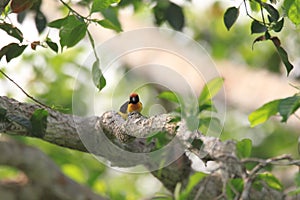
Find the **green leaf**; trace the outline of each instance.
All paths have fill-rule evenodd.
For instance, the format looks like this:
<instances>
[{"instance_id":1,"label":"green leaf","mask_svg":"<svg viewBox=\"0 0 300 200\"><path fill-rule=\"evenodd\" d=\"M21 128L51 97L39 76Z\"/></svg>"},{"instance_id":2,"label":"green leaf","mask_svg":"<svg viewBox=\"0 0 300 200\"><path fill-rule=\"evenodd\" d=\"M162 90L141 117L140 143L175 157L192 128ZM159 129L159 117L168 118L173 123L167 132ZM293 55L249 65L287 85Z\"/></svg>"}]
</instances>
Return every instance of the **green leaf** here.
<instances>
[{"instance_id":1,"label":"green leaf","mask_svg":"<svg viewBox=\"0 0 300 200\"><path fill-rule=\"evenodd\" d=\"M58 19L47 24L49 25L46 26L53 28L61 29L60 28L62 27L69 16L66 16L68 17Z\"/></svg>"},{"instance_id":2,"label":"green leaf","mask_svg":"<svg viewBox=\"0 0 300 200\"><path fill-rule=\"evenodd\" d=\"M165 16L165 8L161 8L158 3L152 10L155 18L155 24L159 26L163 24L162 23L166 21Z\"/></svg>"},{"instance_id":3,"label":"green leaf","mask_svg":"<svg viewBox=\"0 0 300 200\"><path fill-rule=\"evenodd\" d=\"M114 26L118 27L119 30L122 30L121 24L118 18L118 8L116 7L108 7L108 8L102 11L101 12L101 13L105 19L109 21L113 24L114 24Z\"/></svg>"},{"instance_id":4,"label":"green leaf","mask_svg":"<svg viewBox=\"0 0 300 200\"><path fill-rule=\"evenodd\" d=\"M286 13L288 17L295 25L299 25L300 23L300 0L285 0L284 2L284 6Z\"/></svg>"},{"instance_id":5,"label":"green leaf","mask_svg":"<svg viewBox=\"0 0 300 200\"><path fill-rule=\"evenodd\" d=\"M115 32L120 32L122 31L121 27L116 25L107 19L105 19L97 21L98 24L105 28L111 29L117 31Z\"/></svg>"},{"instance_id":6,"label":"green leaf","mask_svg":"<svg viewBox=\"0 0 300 200\"><path fill-rule=\"evenodd\" d=\"M294 67L290 62L288 58L288 55L286 51L280 46L278 46L275 44L276 47L278 52L281 59L284 64L287 71L287 76L288 76L290 72Z\"/></svg>"},{"instance_id":7,"label":"green leaf","mask_svg":"<svg viewBox=\"0 0 300 200\"><path fill-rule=\"evenodd\" d=\"M210 100L218 93L222 86L224 82L224 79L220 77L217 77L211 80L206 84L202 90L202 91L198 99L199 104L201 105L205 103L209 100Z\"/></svg>"},{"instance_id":8,"label":"green leaf","mask_svg":"<svg viewBox=\"0 0 300 200\"><path fill-rule=\"evenodd\" d=\"M73 15L70 15L64 22L64 23L59 33L60 39L60 43L62 47L66 46L67 47L71 47L75 45L85 36L87 29L87 25L84 21L77 17Z\"/></svg>"},{"instance_id":9,"label":"green leaf","mask_svg":"<svg viewBox=\"0 0 300 200\"><path fill-rule=\"evenodd\" d=\"M158 95L158 98L165 99L171 102L173 102L179 104L180 102L179 97L175 92L169 91L165 91L161 93Z\"/></svg>"},{"instance_id":10,"label":"green leaf","mask_svg":"<svg viewBox=\"0 0 300 200\"><path fill-rule=\"evenodd\" d=\"M240 195L242 193L244 185L244 182L242 178L233 178L235 179L230 179L226 184L226 195L229 200L231 200L235 199L236 193L237 191Z\"/></svg>"},{"instance_id":11,"label":"green leaf","mask_svg":"<svg viewBox=\"0 0 300 200\"><path fill-rule=\"evenodd\" d=\"M100 61L97 59L93 64L92 69L92 73L93 81L95 85L99 90L100 92L106 85L106 81L104 77L100 68Z\"/></svg>"},{"instance_id":12,"label":"green leaf","mask_svg":"<svg viewBox=\"0 0 300 200\"><path fill-rule=\"evenodd\" d=\"M46 132L47 124L48 111L44 109L36 109L32 115L30 119L31 127L32 125L31 134L34 136L39 138L43 138Z\"/></svg>"},{"instance_id":13,"label":"green leaf","mask_svg":"<svg viewBox=\"0 0 300 200\"><path fill-rule=\"evenodd\" d=\"M155 140L155 145L156 149L158 149L162 148L168 144L172 139L172 137L165 132L158 132L149 137L147 137L147 142L149 142L153 141L154 138Z\"/></svg>"},{"instance_id":14,"label":"green leaf","mask_svg":"<svg viewBox=\"0 0 300 200\"><path fill-rule=\"evenodd\" d=\"M284 18L283 18L275 24L272 28L275 32L280 32L282 30L284 23Z\"/></svg>"},{"instance_id":15,"label":"green leaf","mask_svg":"<svg viewBox=\"0 0 300 200\"><path fill-rule=\"evenodd\" d=\"M300 96L293 96L281 100L279 104L279 113L282 117L282 122L286 122L290 116L291 115L300 107Z\"/></svg>"},{"instance_id":16,"label":"green leaf","mask_svg":"<svg viewBox=\"0 0 300 200\"><path fill-rule=\"evenodd\" d=\"M28 46L26 45L22 45L20 46L19 44L15 43L11 43L1 49L0 52L0 60L5 54L6 58L6 61L9 62L14 58L15 58L22 54L25 49Z\"/></svg>"},{"instance_id":17,"label":"green leaf","mask_svg":"<svg viewBox=\"0 0 300 200\"><path fill-rule=\"evenodd\" d=\"M268 120L271 116L276 115L278 112L278 108L280 101L280 99L279 99L267 103L250 114L248 117L251 127L253 127L263 123Z\"/></svg>"},{"instance_id":18,"label":"green leaf","mask_svg":"<svg viewBox=\"0 0 300 200\"><path fill-rule=\"evenodd\" d=\"M35 16L35 21L36 27L39 33L42 33L45 28L46 28L47 20L45 16L41 11L37 11L36 15Z\"/></svg>"},{"instance_id":19,"label":"green leaf","mask_svg":"<svg viewBox=\"0 0 300 200\"><path fill-rule=\"evenodd\" d=\"M51 49L57 53L58 53L58 45L50 40L47 40L46 42L47 44L50 48Z\"/></svg>"},{"instance_id":20,"label":"green leaf","mask_svg":"<svg viewBox=\"0 0 300 200\"><path fill-rule=\"evenodd\" d=\"M251 155L252 147L252 141L249 139L244 139L236 143L236 147L237 155L239 158L246 158L250 156Z\"/></svg>"},{"instance_id":21,"label":"green leaf","mask_svg":"<svg viewBox=\"0 0 300 200\"><path fill-rule=\"evenodd\" d=\"M272 4L264 3L262 2L263 9L264 7L270 15L271 19L271 22L275 21L276 22L277 22L280 16L278 10L271 5Z\"/></svg>"},{"instance_id":22,"label":"green leaf","mask_svg":"<svg viewBox=\"0 0 300 200\"><path fill-rule=\"evenodd\" d=\"M104 10L110 6L110 5L114 3L118 3L121 1L119 0L94 0L92 5L91 12L91 13L96 12L100 12Z\"/></svg>"},{"instance_id":23,"label":"green leaf","mask_svg":"<svg viewBox=\"0 0 300 200\"><path fill-rule=\"evenodd\" d=\"M239 9L235 7L231 7L227 9L224 14L224 23L227 29L227 30L231 30L230 29L236 21L239 15Z\"/></svg>"},{"instance_id":24,"label":"green leaf","mask_svg":"<svg viewBox=\"0 0 300 200\"><path fill-rule=\"evenodd\" d=\"M283 187L280 181L272 174L268 172L267 173L263 173L258 175L256 178L256 180L264 181L268 186L276 190L281 191L283 190Z\"/></svg>"},{"instance_id":25,"label":"green leaf","mask_svg":"<svg viewBox=\"0 0 300 200\"><path fill-rule=\"evenodd\" d=\"M185 24L185 19L183 11L181 6L179 6L176 4L172 2L168 1L157 1L157 2L156 6L152 9L155 19L155 23L159 26L163 24L164 22L168 22L171 27L175 30L181 31L183 28Z\"/></svg>"},{"instance_id":26,"label":"green leaf","mask_svg":"<svg viewBox=\"0 0 300 200\"><path fill-rule=\"evenodd\" d=\"M4 30L7 34L17 39L21 42L22 42L24 38L23 39L23 35L21 31L16 27L15 27L11 24L4 22L2 23L0 23L0 29Z\"/></svg>"},{"instance_id":27,"label":"green leaf","mask_svg":"<svg viewBox=\"0 0 300 200\"><path fill-rule=\"evenodd\" d=\"M221 132L219 131L223 130L222 129L221 123L219 119L215 117L201 117L199 123L199 130L204 133L207 134L205 133L212 132L216 134Z\"/></svg>"},{"instance_id":28,"label":"green leaf","mask_svg":"<svg viewBox=\"0 0 300 200\"><path fill-rule=\"evenodd\" d=\"M18 23L22 24L24 20L25 19L27 14L28 14L28 11L25 11L17 14L17 19Z\"/></svg>"},{"instance_id":29,"label":"green leaf","mask_svg":"<svg viewBox=\"0 0 300 200\"><path fill-rule=\"evenodd\" d=\"M260 11L261 6L260 5L257 1L249 1L250 6L251 10L252 11L256 12Z\"/></svg>"},{"instance_id":30,"label":"green leaf","mask_svg":"<svg viewBox=\"0 0 300 200\"><path fill-rule=\"evenodd\" d=\"M251 26L251 34L258 33L266 32L267 31L267 27L256 20L253 20Z\"/></svg>"},{"instance_id":31,"label":"green leaf","mask_svg":"<svg viewBox=\"0 0 300 200\"><path fill-rule=\"evenodd\" d=\"M206 102L199 105L199 110L198 108L199 113L203 111L215 111L215 112L217 111L214 105L213 104L212 100L207 100Z\"/></svg>"},{"instance_id":32,"label":"green leaf","mask_svg":"<svg viewBox=\"0 0 300 200\"><path fill-rule=\"evenodd\" d=\"M171 2L170 3L168 7L165 12L165 18L166 20L174 30L182 31L181 30L183 29L185 22L185 20L183 12L182 7L178 6L178 5Z\"/></svg>"}]
</instances>

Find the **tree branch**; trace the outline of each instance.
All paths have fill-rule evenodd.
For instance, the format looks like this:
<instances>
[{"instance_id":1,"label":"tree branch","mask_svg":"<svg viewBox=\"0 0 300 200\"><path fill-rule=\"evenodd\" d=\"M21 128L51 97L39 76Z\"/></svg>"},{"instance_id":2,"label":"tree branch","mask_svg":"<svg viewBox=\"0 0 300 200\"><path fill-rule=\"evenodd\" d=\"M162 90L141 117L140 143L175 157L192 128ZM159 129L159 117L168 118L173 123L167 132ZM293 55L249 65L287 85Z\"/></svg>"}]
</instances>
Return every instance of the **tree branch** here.
<instances>
[{"instance_id":1,"label":"tree branch","mask_svg":"<svg viewBox=\"0 0 300 200\"><path fill-rule=\"evenodd\" d=\"M139 118L140 114L129 116L130 120L125 121L122 117L115 112L109 112L105 113L100 117L95 116L87 118L60 113L51 109L47 109L48 113L46 134L41 139L57 145L95 154L109 160L112 166L125 167L131 167L143 164L147 167L153 169L153 165L158 165L160 161L154 161L148 153L156 147L152 142L148 143L146 138L135 138L125 133L134 129L127 128L134 123L135 118ZM26 103L21 103L13 99L5 97L0 97L0 107L6 111L5 120L0 121L0 132L12 135L20 135L34 137L20 122L28 121L35 110L42 108L38 105L34 105ZM186 182L190 169L190 162L184 153L178 158L179 162L183 161L180 166L176 162L161 170L152 172L164 185L167 188L173 192L178 182ZM149 123L152 119L153 124L148 123L148 127L158 128L161 124L160 120L151 117ZM116 147L124 149L116 153ZM138 134L134 130L131 134ZM127 151L133 152L133 154L128 154ZM160 119L168 119L164 117ZM147 124L139 124L142 126Z\"/></svg>"},{"instance_id":2,"label":"tree branch","mask_svg":"<svg viewBox=\"0 0 300 200\"><path fill-rule=\"evenodd\" d=\"M137 113L131 113L125 121L116 111L109 111L105 113L100 117L95 116L89 117L82 117L64 114L48 109L47 127L46 132L42 139L61 146L92 153L98 156L108 159L112 166L125 167L131 167L139 165L144 165L150 170L152 174L160 180L167 189L173 192L178 183L181 183L181 189L185 188L192 173L191 162L185 153L186 149L192 152L202 159L204 162L212 160L218 164L218 168L197 184L193 189L189 195L189 199L199 198L216 199L214 198L226 197L225 191L226 185L229 179L240 177L246 180L248 175L244 168L242 163L236 154L236 145L234 141L222 141L218 138L205 136L196 131L190 131L187 126L184 120L177 122L171 122L172 116L165 114L147 118ZM5 97L0 97L0 108L6 112L4 119L0 123L0 131L8 134L21 135L34 137L22 124L26 120L28 121L35 110L41 106L24 103ZM264 195L271 196L275 199L283 198L283 193L265 186L265 190L260 191L256 190L251 187L248 194L244 199L250 199L253 197L263 198ZM156 148L156 139L149 141L149 136L159 132L174 138L167 145L163 152L159 152ZM190 144L193 139L202 140L203 146L195 148ZM157 169L161 164L165 164L163 168Z\"/></svg>"},{"instance_id":3,"label":"tree branch","mask_svg":"<svg viewBox=\"0 0 300 200\"><path fill-rule=\"evenodd\" d=\"M37 149L18 143L11 141L4 141L2 136L0 143L0 150L1 154L0 159L0 165L8 165L16 168L25 173L26 177L22 177L22 181L8 182L10 183L4 181L0 183L0 191L2 199L53 199L73 199L78 200L82 199L97 200L102 200L103 198L95 194L87 188L78 184L64 175L56 165L45 155Z\"/></svg>"}]
</instances>

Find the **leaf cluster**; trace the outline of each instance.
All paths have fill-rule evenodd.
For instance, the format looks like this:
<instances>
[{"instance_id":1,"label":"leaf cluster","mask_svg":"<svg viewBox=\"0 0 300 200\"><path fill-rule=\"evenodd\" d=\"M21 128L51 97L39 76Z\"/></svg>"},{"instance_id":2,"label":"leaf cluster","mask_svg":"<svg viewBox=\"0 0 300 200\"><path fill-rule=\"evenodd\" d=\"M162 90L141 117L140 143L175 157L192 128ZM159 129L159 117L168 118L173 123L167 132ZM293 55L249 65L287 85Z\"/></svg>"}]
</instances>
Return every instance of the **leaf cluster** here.
<instances>
[{"instance_id":1,"label":"leaf cluster","mask_svg":"<svg viewBox=\"0 0 300 200\"><path fill-rule=\"evenodd\" d=\"M217 112L217 110L213 102L213 99L218 93L222 87L224 81L223 78L217 77L207 82L204 86L197 100L196 105L187 105L184 97L177 93L172 91L166 91L159 94L158 97L169 101L174 103L178 106L175 110L175 117L172 121L179 121L182 119L186 120L187 125L190 130L195 130L199 129L204 133L206 133L212 129L220 130L221 124L220 120L216 117L214 117L212 113Z\"/></svg>"},{"instance_id":2,"label":"leaf cluster","mask_svg":"<svg viewBox=\"0 0 300 200\"><path fill-rule=\"evenodd\" d=\"M93 38L88 28L91 23L119 32L123 31L118 16L119 10L125 7L133 6L135 11L138 11L141 7L145 5L151 9L154 16L155 23L160 26L166 23L170 25L173 29L181 31L185 26L185 21L184 4L180 5L168 0L153 0L149 1L127 0L119 1L121 0L82 0L75 3L70 3L60 0L61 5L66 8L68 12L66 16L48 23L46 17L41 10L42 1L38 0L30 1L12 0L9 6L6 0L2 6L4 18L11 12L18 13L18 22L22 23L29 12L33 12L36 26L39 33L42 33L46 27L59 29L59 33L60 39L58 44L52 41L48 36L42 41L35 41L30 44L31 48L35 50L37 46L48 47L57 53L60 45L61 49L73 47L81 41L87 34L94 51L96 60L93 65L91 72L93 73L93 80L96 87L100 90L105 87L106 81L101 70L101 63L96 53ZM289 60L287 52L282 46L280 40L277 36L272 36L270 32L280 32L284 26L285 15L295 24L299 24L299 6L296 0L284 0L284 14L280 14L278 9L274 5L275 1L269 2L258 0L243 1L248 15L252 21L251 30L251 34L264 33L264 34L256 38L253 43L266 40L272 41L281 59L286 67L288 75L293 68L293 66ZM19 43L12 43L4 47L0 51L0 59L5 56L7 63L14 58L20 56L28 45L24 44L24 40L22 32L11 24L4 22L0 25L0 29L5 30L10 36L19 40ZM224 17L224 23L228 30L231 28L238 18L240 8L231 7L226 10ZM87 16L82 15L73 8L74 4L87 8L89 12ZM253 17L249 12L246 4L250 4L251 12L261 12L261 19ZM92 17L97 13L102 15L102 19ZM94 68L99 64L99 69Z\"/></svg>"},{"instance_id":3,"label":"leaf cluster","mask_svg":"<svg viewBox=\"0 0 300 200\"><path fill-rule=\"evenodd\" d=\"M288 55L286 51L282 46L280 40L277 36L271 36L271 31L276 33L281 32L284 26L285 18L285 12L281 16L278 9L273 5L277 3L273 1L269 3L259 0L250 0L248 1L244 0L243 3L245 7L248 17L252 20L251 27L251 34L259 34L263 33L263 35L258 36L253 42L252 49L255 42L266 41L272 41L286 69L288 75L294 67L289 60ZM238 18L240 11L240 7L230 7L225 11L224 16L224 23L227 29L230 30ZM294 8L296 1L291 0L290 2L286 0L284 3L287 14ZM255 18L257 17L252 16L248 10L247 2L251 5L251 12L260 12L261 16L260 18ZM298 12L298 15L287 15L290 20L297 25L297 22L300 18ZM289 6L285 5L288 4Z\"/></svg>"},{"instance_id":4,"label":"leaf cluster","mask_svg":"<svg viewBox=\"0 0 300 200\"><path fill-rule=\"evenodd\" d=\"M300 105L300 97L298 93L293 96L281 99L277 99L267 103L262 106L253 112L249 115L249 120L252 127L256 126L263 123L269 119L270 117L275 116L278 114L282 117L281 122L287 122L288 118L292 115L299 109Z\"/></svg>"}]
</instances>

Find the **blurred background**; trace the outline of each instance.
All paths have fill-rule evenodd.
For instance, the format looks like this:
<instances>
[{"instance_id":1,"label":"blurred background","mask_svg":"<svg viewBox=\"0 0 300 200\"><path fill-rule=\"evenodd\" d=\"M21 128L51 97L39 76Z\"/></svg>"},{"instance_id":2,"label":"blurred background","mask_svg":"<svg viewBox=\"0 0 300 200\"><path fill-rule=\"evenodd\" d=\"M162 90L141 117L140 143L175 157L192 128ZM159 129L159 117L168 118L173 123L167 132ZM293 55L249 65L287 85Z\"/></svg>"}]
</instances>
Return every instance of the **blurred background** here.
<instances>
[{"instance_id":1,"label":"blurred background","mask_svg":"<svg viewBox=\"0 0 300 200\"><path fill-rule=\"evenodd\" d=\"M208 64L204 59L202 65L213 64L224 79L224 95L226 102L226 116L223 131L220 136L221 140L250 138L254 145L252 157L266 158L282 154L292 154L295 158L299 157L297 147L300 127L298 118L293 116L284 124L280 123L280 118L275 117L263 125L251 128L247 118L250 113L265 103L278 98L284 98L293 95L299 91L290 84L299 86L300 70L300 60L299 49L300 45L299 28L286 20L285 27L278 35L295 68L288 78L276 50L271 42L256 43L252 51L252 44L257 35L251 35L250 28L250 23L244 10L236 23L229 32L224 25L223 16L226 9L231 6L240 6L234 1L195 1L172 1L183 6L186 26L183 30L184 34L193 39L205 49L211 59ZM151 83L154 79L166 79L167 73L158 78L156 73L151 73L151 67L146 71L134 71L128 75L124 76L129 70L146 63L158 63L163 60L167 60L164 64L174 68L192 80L191 84L195 92L199 94L205 81L195 79L185 66L173 59L162 53L150 54L146 52L125 56L119 60L113 69L106 72L108 87L99 93L91 81L86 78L90 76L91 66L84 62L92 52L87 37L74 47L57 54L48 49L39 47L35 50L27 48L24 55L7 63L2 58L0 67L15 81L34 97L64 113L74 113L73 96L75 90L76 100L76 114L85 115L100 115L104 112L112 109L117 110L122 103L127 100L129 92L134 91L139 92L145 108L143 114L147 116L169 112L172 106L156 97L161 91L168 89ZM63 148L33 138L13 137L16 139L40 148L56 162L66 174L77 181L90 187L96 192L107 196L111 199L146 199L155 195L168 193L151 174L142 174L126 173L116 169L112 169L99 162L91 155ZM127 31L156 26L150 4L137 3L119 10L119 18L123 31ZM54 42L59 42L58 30L53 29L44 31L41 35L36 31L33 17L29 13L22 24L18 23L16 15L11 13L10 20L23 31L25 39L31 42L39 40L49 34ZM30 101L18 88L2 76L0 76L0 95L14 98L20 101ZM41 9L49 22L66 15L66 9L62 9L57 1L47 0L42 3ZM91 25L89 28L95 40L97 46L117 35L114 31ZM276 176L283 181L286 187L292 185L294 176L298 169L286 171L282 166L277 168ZM0 178L4 178L17 176L18 172L8 167L0 167ZM12 42L6 39L6 32L0 31L0 47ZM197 162L195 169L204 169L203 163ZM87 12L78 4L75 9L82 13ZM93 110L89 111L91 98L93 101ZM171 28L166 22L162 27ZM148 38L155 40L160 38Z\"/></svg>"}]
</instances>

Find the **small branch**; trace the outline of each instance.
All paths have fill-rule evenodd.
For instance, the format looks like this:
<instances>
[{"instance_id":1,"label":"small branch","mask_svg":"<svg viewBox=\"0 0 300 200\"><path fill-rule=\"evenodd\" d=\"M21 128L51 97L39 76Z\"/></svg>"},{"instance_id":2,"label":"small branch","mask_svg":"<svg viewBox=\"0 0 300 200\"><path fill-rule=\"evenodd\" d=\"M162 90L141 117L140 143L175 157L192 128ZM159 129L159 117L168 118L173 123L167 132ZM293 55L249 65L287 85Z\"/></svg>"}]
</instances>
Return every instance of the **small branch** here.
<instances>
[{"instance_id":1,"label":"small branch","mask_svg":"<svg viewBox=\"0 0 300 200\"><path fill-rule=\"evenodd\" d=\"M265 26L266 24L266 22L265 21L263 9L262 3L260 0L259 5L260 3L260 9L262 17L263 23Z\"/></svg>"},{"instance_id":2,"label":"small branch","mask_svg":"<svg viewBox=\"0 0 300 200\"><path fill-rule=\"evenodd\" d=\"M243 191L241 197L241 199L248 199L253 182L255 179L255 178L260 170L270 164L275 165L285 165L283 166L290 165L295 165L299 166L300 162L300 161L291 161L292 159L290 155L283 155L276 157L265 160L256 158L247 158L242 160L243 163L250 162L256 162L258 163L250 172L245 182ZM286 163L282 163L283 160L287 160L290 162Z\"/></svg>"},{"instance_id":3,"label":"small branch","mask_svg":"<svg viewBox=\"0 0 300 200\"><path fill-rule=\"evenodd\" d=\"M95 48L94 40L89 30L87 28L87 32L89 40L93 50L94 55L96 59L96 60L100 60L97 54L97 52Z\"/></svg>"},{"instance_id":4,"label":"small branch","mask_svg":"<svg viewBox=\"0 0 300 200\"><path fill-rule=\"evenodd\" d=\"M243 0L244 8L245 6L246 15L251 19L264 24L264 25L268 24L266 23L263 15L263 10L261 5L261 1L260 3L260 6L262 15L262 19L263 21L257 19L250 14L247 7L246 0Z\"/></svg>"},{"instance_id":5,"label":"small branch","mask_svg":"<svg viewBox=\"0 0 300 200\"><path fill-rule=\"evenodd\" d=\"M259 164L260 169L259 170L267 165L271 164L273 165L288 166L293 165L300 166L300 160L295 160L289 155L286 154L276 157L265 160L266 159L252 158L246 158L242 160L243 163L252 162L260 163ZM288 161L285 161L286 160ZM284 161L286 162L283 162Z\"/></svg>"},{"instance_id":6,"label":"small branch","mask_svg":"<svg viewBox=\"0 0 300 200\"><path fill-rule=\"evenodd\" d=\"M66 3L62 0L59 0L63 5L69 9L69 11L70 11L74 14L81 18L85 19L87 18L83 16L79 13Z\"/></svg>"},{"instance_id":7,"label":"small branch","mask_svg":"<svg viewBox=\"0 0 300 200\"><path fill-rule=\"evenodd\" d=\"M248 17L256 21L259 21L253 17L249 14L246 2L246 0L243 0L245 8L246 13Z\"/></svg>"},{"instance_id":8,"label":"small branch","mask_svg":"<svg viewBox=\"0 0 300 200\"><path fill-rule=\"evenodd\" d=\"M15 85L29 98L40 105L41 105L46 108L51 109L50 107L44 104L33 97L28 93L18 84L12 79L4 72L0 69L0 73L11 82Z\"/></svg>"}]
</instances>

